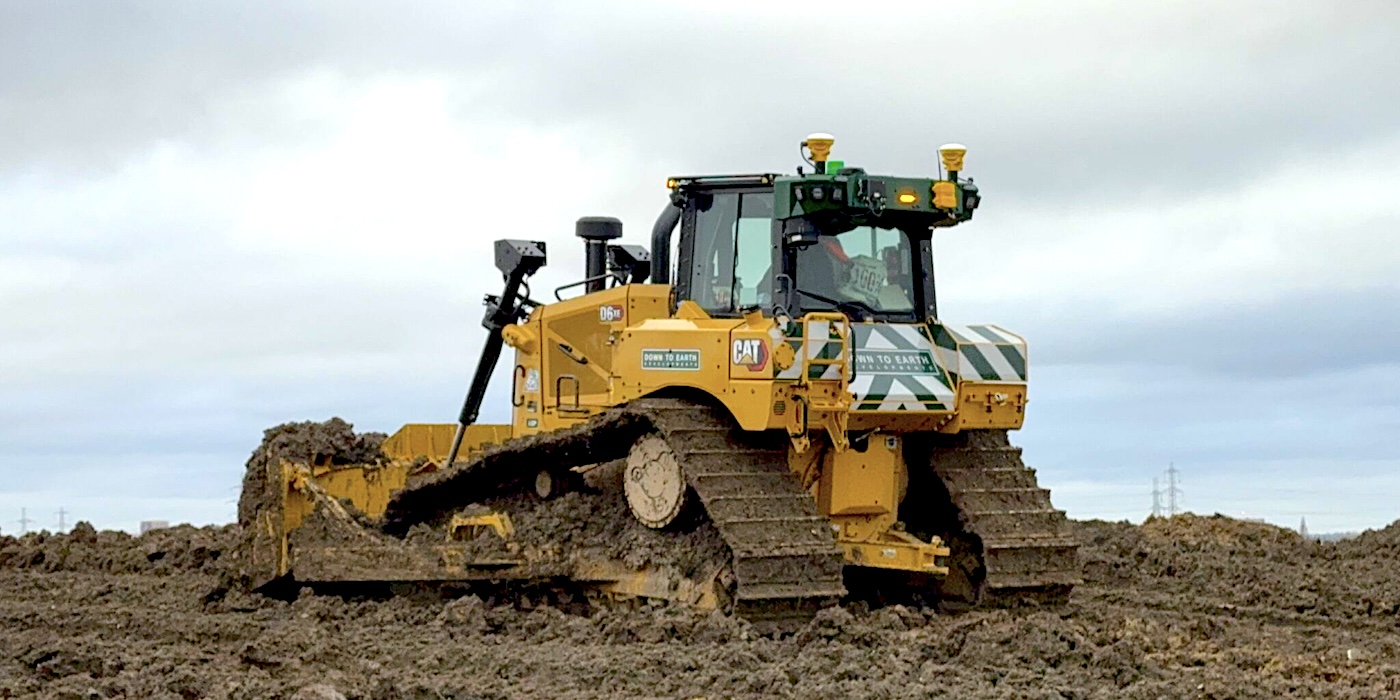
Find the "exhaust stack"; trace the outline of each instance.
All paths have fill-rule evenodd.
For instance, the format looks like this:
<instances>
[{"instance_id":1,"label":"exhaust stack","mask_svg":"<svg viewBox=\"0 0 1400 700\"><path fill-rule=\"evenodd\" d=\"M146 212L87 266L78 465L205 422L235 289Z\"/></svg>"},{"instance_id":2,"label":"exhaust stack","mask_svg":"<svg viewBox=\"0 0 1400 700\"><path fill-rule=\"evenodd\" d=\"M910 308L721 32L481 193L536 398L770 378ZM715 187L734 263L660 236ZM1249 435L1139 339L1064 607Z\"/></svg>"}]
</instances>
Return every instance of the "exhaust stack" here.
<instances>
[{"instance_id":1,"label":"exhaust stack","mask_svg":"<svg viewBox=\"0 0 1400 700\"><path fill-rule=\"evenodd\" d=\"M607 242L622 237L622 222L614 217L583 217L576 221L576 235L585 241L585 287L586 293L601 291L606 288L607 264Z\"/></svg>"}]
</instances>

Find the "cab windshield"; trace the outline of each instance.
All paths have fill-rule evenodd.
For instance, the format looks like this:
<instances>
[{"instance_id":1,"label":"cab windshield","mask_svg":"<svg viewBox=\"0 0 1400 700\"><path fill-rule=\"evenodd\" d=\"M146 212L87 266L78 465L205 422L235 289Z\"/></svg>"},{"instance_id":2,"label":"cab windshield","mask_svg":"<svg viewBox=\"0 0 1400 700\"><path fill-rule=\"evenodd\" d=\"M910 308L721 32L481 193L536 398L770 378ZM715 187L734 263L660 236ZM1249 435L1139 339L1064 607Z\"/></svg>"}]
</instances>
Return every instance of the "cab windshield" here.
<instances>
[{"instance_id":1,"label":"cab windshield","mask_svg":"<svg viewBox=\"0 0 1400 700\"><path fill-rule=\"evenodd\" d=\"M833 310L844 304L852 304L874 313L909 313L914 310L913 249L906 234L896 229L863 226L835 235L821 235L816 243L799 250L796 255L796 288L800 290L798 302L803 310Z\"/></svg>"},{"instance_id":2,"label":"cab windshield","mask_svg":"<svg viewBox=\"0 0 1400 700\"><path fill-rule=\"evenodd\" d=\"M773 196L771 192L720 192L695 197L692 210L690 248L680 257L687 262L686 296L714 316L733 316L750 306L769 308L775 291L773 270L774 252ZM914 248L908 235L899 229L862 226L840 231L823 230L817 242L794 251L789 259L795 268L786 272L782 287L795 282L796 293L789 302L802 311L857 310L876 314L909 315L915 312Z\"/></svg>"}]
</instances>

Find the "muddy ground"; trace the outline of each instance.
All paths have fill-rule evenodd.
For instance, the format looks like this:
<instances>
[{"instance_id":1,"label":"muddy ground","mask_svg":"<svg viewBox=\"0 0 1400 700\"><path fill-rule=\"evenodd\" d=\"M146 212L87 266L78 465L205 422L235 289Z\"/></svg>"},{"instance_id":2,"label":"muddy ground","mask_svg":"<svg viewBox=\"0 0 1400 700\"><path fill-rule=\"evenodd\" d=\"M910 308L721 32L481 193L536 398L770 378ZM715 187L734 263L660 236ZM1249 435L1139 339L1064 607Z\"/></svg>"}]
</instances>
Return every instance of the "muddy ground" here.
<instances>
[{"instance_id":1,"label":"muddy ground","mask_svg":"<svg viewBox=\"0 0 1400 700\"><path fill-rule=\"evenodd\" d=\"M238 524L207 528L179 527L135 537L79 524L70 534L0 537L0 698L368 698L919 698L1400 698L1400 522L1337 544L1306 541L1290 530L1225 518L1186 515L1134 524L1074 522L1084 579L1066 607L943 613L895 606L872 610L864 602L827 610L793 635L761 636L744 621L671 607L603 608L582 616L547 607L524 611L467 596L447 599L421 594L374 600L309 595L282 602L237 588L244 535ZM380 435L356 436L348 424L333 421L274 427L249 460L248 494L261 494L256 468L281 454L307 461L368 461L377 458ZM654 532L630 533L627 514L598 508L570 495L518 524L520 537L571 529L555 521L587 517L604 524L616 546L652 562L675 556ZM257 499L244 498L239 517L246 522Z\"/></svg>"},{"instance_id":2,"label":"muddy ground","mask_svg":"<svg viewBox=\"0 0 1400 700\"><path fill-rule=\"evenodd\" d=\"M136 537L80 527L68 535L0 539L0 697L110 698L473 698L698 697L892 698L949 696L973 698L1400 698L1400 523L1336 544L1309 543L1288 530L1223 518L1186 515L1136 526L1122 523L1077 522L1086 581L1066 608L1003 610L945 615L901 608L829 610L793 636L759 637L743 622L674 609L604 610L588 618L552 610L489 609L473 598L402 597L388 600L355 600L309 595L288 603L235 592L215 597L221 560L237 538L237 528L177 528Z\"/></svg>"}]
</instances>

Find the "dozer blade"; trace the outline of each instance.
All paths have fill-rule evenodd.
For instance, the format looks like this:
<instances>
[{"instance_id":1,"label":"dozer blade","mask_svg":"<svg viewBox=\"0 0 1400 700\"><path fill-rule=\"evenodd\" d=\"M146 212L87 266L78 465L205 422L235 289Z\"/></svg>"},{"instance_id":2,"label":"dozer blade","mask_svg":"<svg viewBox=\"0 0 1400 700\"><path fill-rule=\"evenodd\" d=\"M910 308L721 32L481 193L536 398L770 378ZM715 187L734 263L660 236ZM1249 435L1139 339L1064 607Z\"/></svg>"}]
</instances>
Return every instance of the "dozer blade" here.
<instances>
[{"instance_id":1,"label":"dozer blade","mask_svg":"<svg viewBox=\"0 0 1400 700\"><path fill-rule=\"evenodd\" d=\"M471 581L507 575L529 579L558 574L518 557L483 546L479 543L451 541L444 532L427 532L406 540L388 536L363 522L316 480L310 467L282 462L267 466L265 473L245 479L245 503L254 526L248 541L252 587L262 589L271 586L411 582ZM380 466L342 465L333 470L343 481L356 471L372 472Z\"/></svg>"}]
</instances>

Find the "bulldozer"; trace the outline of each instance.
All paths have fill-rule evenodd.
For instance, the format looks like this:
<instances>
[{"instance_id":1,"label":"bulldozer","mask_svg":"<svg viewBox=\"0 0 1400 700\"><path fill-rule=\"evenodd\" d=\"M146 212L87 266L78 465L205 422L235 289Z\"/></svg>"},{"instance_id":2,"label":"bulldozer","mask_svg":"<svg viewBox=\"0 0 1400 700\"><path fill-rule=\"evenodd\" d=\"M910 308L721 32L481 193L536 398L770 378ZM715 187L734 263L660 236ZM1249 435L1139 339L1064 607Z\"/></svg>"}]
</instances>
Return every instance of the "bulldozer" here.
<instances>
[{"instance_id":1,"label":"bulldozer","mask_svg":"<svg viewBox=\"0 0 1400 700\"><path fill-rule=\"evenodd\" d=\"M260 588L453 585L567 601L662 600L764 620L797 620L852 596L963 606L1062 603L1077 582L1076 541L1006 434L1022 426L1028 402L1027 342L1002 326L949 324L938 312L932 250L934 232L971 221L982 199L975 182L963 176L964 146L942 146L937 177L882 176L830 159L834 138L815 133L800 143L809 171L669 178L667 201L646 247L621 243L622 223L608 216L579 218L575 229L585 248L583 279L556 289L548 303L532 299L528 281L547 263L544 241L498 240L493 250L505 289L485 298L485 342L457 423L406 425L382 443L377 460L350 464L269 456L246 474L240 517L251 536L252 584ZM506 347L512 350L510 424L477 423L490 379ZM598 536L558 543L523 537L542 508L566 501L574 505L552 515ZM655 554L704 537L706 555L687 559Z\"/></svg>"}]
</instances>

